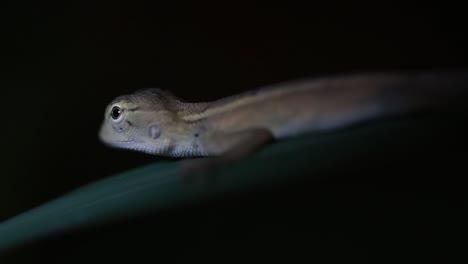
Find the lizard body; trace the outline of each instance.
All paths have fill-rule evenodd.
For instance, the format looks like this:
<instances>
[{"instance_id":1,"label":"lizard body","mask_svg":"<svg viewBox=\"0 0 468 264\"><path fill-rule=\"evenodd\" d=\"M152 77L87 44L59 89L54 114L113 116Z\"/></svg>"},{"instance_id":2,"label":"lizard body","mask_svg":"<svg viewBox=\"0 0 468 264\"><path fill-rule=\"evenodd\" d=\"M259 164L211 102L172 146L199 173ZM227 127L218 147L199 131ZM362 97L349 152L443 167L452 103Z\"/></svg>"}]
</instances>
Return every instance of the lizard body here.
<instances>
[{"instance_id":1,"label":"lizard body","mask_svg":"<svg viewBox=\"0 0 468 264\"><path fill-rule=\"evenodd\" d=\"M283 139L311 132L324 132L340 128L374 118L417 110L426 109L445 104L450 105L452 99L456 99L460 91L467 91L468 75L464 73L446 73L391 74L387 73L363 74L347 75L289 81L275 84L210 102L187 102L162 89L145 89L115 98L106 108L103 122L99 134L101 141L112 147L135 150L150 154L174 157L229 156L233 159L239 159L257 150L272 140Z\"/></svg>"}]
</instances>

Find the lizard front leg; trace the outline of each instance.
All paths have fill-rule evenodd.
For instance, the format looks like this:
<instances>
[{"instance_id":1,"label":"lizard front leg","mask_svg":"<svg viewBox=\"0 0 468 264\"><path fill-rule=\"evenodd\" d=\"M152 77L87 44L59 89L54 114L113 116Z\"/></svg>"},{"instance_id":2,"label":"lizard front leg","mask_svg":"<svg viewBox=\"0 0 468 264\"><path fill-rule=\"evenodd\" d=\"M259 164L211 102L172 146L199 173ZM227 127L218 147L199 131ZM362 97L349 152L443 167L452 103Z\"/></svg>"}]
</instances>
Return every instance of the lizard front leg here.
<instances>
[{"instance_id":1,"label":"lizard front leg","mask_svg":"<svg viewBox=\"0 0 468 264\"><path fill-rule=\"evenodd\" d=\"M273 136L269 130L261 128L247 130L236 132L226 133L220 132L213 134L201 139L201 144L211 157L201 158L196 158L182 161L182 169L184 174L195 174L215 169L239 161L248 156L254 153L274 139Z\"/></svg>"}]
</instances>

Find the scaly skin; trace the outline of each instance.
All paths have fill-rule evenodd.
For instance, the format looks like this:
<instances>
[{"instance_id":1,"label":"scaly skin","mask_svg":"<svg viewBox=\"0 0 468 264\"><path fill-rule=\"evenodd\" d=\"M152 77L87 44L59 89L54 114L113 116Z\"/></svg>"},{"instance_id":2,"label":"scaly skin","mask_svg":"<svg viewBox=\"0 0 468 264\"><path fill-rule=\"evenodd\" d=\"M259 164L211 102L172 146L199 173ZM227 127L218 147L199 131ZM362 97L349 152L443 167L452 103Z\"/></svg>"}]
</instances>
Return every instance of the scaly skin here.
<instances>
[{"instance_id":1,"label":"scaly skin","mask_svg":"<svg viewBox=\"0 0 468 264\"><path fill-rule=\"evenodd\" d=\"M466 92L468 75L463 72L431 73L399 74L381 73L348 75L291 81L268 86L252 91L210 102L193 103L182 100L167 91L159 89L151 89L139 90L132 94L117 97L106 108L103 122L99 135L101 141L110 146L144 152L150 154L174 157L220 156L221 160L230 161L240 159L256 151L270 141L288 138L306 133L331 131L361 122L390 115L430 109L444 105L450 105L460 91Z\"/></svg>"}]
</instances>

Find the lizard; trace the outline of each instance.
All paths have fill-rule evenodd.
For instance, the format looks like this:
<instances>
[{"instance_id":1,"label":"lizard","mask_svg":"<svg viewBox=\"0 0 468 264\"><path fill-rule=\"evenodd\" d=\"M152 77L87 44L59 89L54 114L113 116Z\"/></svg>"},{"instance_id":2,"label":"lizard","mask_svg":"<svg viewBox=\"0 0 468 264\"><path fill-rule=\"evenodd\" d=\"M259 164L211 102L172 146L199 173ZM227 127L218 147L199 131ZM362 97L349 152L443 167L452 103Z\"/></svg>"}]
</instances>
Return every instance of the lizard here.
<instances>
[{"instance_id":1,"label":"lizard","mask_svg":"<svg viewBox=\"0 0 468 264\"><path fill-rule=\"evenodd\" d=\"M286 139L309 133L321 133L340 129L363 122L389 116L424 110L436 109L440 106L451 106L460 93L467 91L468 75L465 71L446 72L384 72L340 74L289 80L270 84L240 93L210 101L194 102L181 99L168 90L157 88L143 88L129 94L117 96L106 106L103 122L99 131L99 138L106 146L142 152L147 154L171 157L189 158L184 167L189 171L218 167L247 157L273 141Z\"/></svg>"}]
</instances>

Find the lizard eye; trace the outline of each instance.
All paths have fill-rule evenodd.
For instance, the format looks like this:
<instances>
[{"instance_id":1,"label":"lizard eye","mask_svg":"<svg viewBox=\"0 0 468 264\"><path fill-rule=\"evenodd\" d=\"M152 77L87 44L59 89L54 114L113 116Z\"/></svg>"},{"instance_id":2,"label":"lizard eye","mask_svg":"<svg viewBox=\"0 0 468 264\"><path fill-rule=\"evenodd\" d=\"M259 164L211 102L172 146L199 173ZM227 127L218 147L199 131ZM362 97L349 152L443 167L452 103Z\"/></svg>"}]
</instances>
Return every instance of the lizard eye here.
<instances>
[{"instance_id":1,"label":"lizard eye","mask_svg":"<svg viewBox=\"0 0 468 264\"><path fill-rule=\"evenodd\" d=\"M111 111L111 115L112 119L117 120L121 116L122 110L120 107L116 106L114 106Z\"/></svg>"},{"instance_id":2,"label":"lizard eye","mask_svg":"<svg viewBox=\"0 0 468 264\"><path fill-rule=\"evenodd\" d=\"M123 131L129 126L130 122L124 122L127 116L126 110L127 109L119 104L114 104L116 105L113 105L108 114L110 117L109 119L110 123L116 132L121 132Z\"/></svg>"}]
</instances>

